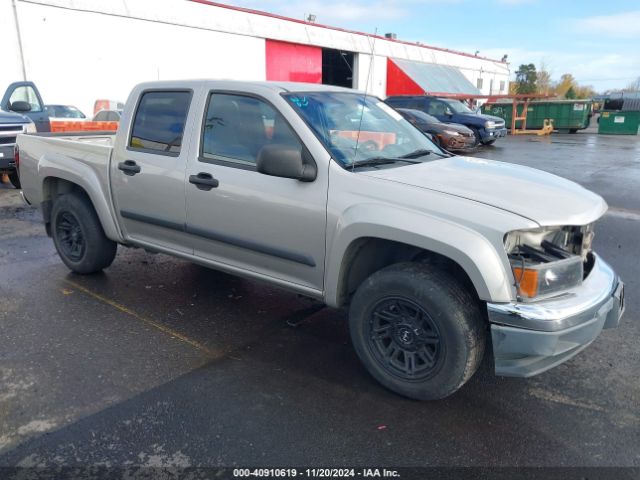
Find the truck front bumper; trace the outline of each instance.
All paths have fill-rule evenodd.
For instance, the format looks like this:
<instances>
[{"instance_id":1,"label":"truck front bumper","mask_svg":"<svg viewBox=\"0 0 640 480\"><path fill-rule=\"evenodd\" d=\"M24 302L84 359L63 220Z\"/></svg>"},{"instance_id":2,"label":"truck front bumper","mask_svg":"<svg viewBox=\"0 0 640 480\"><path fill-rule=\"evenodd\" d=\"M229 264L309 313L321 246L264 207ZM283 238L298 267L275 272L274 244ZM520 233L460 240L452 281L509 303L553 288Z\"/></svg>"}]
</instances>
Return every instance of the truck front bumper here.
<instances>
[{"instance_id":1,"label":"truck front bumper","mask_svg":"<svg viewBox=\"0 0 640 480\"><path fill-rule=\"evenodd\" d=\"M15 169L14 146L12 145L7 146L5 145L0 145L0 170L4 170Z\"/></svg>"},{"instance_id":2,"label":"truck front bumper","mask_svg":"<svg viewBox=\"0 0 640 480\"><path fill-rule=\"evenodd\" d=\"M507 133L507 128L496 128L494 129L485 129L481 134L482 141L487 141L494 140L500 138L506 137Z\"/></svg>"},{"instance_id":3,"label":"truck front bumper","mask_svg":"<svg viewBox=\"0 0 640 480\"><path fill-rule=\"evenodd\" d=\"M617 327L624 310L624 286L611 267L594 254L594 264L592 270L581 286L559 297L530 303L510 303L506 304L488 303L488 311L491 328L496 375L522 377L534 376L556 366L572 357L591 343L600 333L602 329Z\"/></svg>"}]
</instances>

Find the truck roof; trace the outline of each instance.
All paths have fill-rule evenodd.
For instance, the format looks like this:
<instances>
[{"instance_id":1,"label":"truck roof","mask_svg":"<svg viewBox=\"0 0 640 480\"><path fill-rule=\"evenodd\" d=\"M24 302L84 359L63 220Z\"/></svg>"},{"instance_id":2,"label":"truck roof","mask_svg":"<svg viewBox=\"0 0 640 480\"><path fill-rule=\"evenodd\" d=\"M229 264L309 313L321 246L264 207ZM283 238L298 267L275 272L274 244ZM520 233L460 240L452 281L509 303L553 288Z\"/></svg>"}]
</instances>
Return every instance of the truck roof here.
<instances>
[{"instance_id":1,"label":"truck roof","mask_svg":"<svg viewBox=\"0 0 640 480\"><path fill-rule=\"evenodd\" d=\"M357 93L364 93L354 89L329 85L313 83L292 82L278 81L246 81L215 79L195 79L191 80L181 80L159 81L147 82L137 85L137 88L143 89L166 88L194 88L204 86L211 88L217 88L221 89L230 88L236 89L244 87L259 87L272 90L278 92L302 92L337 91Z\"/></svg>"}]
</instances>

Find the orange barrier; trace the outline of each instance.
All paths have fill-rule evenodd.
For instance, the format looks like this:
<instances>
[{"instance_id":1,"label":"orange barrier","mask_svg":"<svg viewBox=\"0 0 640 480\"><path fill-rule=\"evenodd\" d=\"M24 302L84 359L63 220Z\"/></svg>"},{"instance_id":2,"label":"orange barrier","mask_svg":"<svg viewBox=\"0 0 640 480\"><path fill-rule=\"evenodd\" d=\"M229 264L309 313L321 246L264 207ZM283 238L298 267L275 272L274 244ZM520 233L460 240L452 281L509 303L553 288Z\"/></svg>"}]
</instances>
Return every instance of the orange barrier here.
<instances>
[{"instance_id":1,"label":"orange barrier","mask_svg":"<svg viewBox=\"0 0 640 480\"><path fill-rule=\"evenodd\" d=\"M50 126L51 132L75 132L98 131L116 131L118 128L119 122L113 121L74 121L50 120Z\"/></svg>"}]
</instances>

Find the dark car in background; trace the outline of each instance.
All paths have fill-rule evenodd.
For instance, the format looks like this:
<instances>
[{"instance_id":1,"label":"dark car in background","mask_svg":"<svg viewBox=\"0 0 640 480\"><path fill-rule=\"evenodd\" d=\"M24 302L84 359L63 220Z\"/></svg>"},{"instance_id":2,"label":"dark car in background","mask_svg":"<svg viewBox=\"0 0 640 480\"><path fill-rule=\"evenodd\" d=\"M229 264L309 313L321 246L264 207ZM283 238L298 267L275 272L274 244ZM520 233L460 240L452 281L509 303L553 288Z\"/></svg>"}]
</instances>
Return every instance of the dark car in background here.
<instances>
[{"instance_id":1,"label":"dark car in background","mask_svg":"<svg viewBox=\"0 0 640 480\"><path fill-rule=\"evenodd\" d=\"M31 82L15 82L10 84L2 96L0 102L0 176L7 175L12 185L20 189L20 180L18 174L15 147L17 135L24 133L33 133L37 131L49 131L49 119L36 86Z\"/></svg>"},{"instance_id":2,"label":"dark car in background","mask_svg":"<svg viewBox=\"0 0 640 480\"><path fill-rule=\"evenodd\" d=\"M50 128L49 115L45 108L42 98L35 84L29 81L22 81L9 84L0 101L0 110L7 112L15 112L28 118L34 123L38 132L49 132Z\"/></svg>"},{"instance_id":3,"label":"dark car in background","mask_svg":"<svg viewBox=\"0 0 640 480\"><path fill-rule=\"evenodd\" d=\"M17 135L24 133L32 133L36 131L35 125L30 119L23 115L18 113L0 111L0 176L7 175L12 185L16 188L20 188L20 182L18 174L15 153L15 147Z\"/></svg>"},{"instance_id":4,"label":"dark car in background","mask_svg":"<svg viewBox=\"0 0 640 480\"><path fill-rule=\"evenodd\" d=\"M476 139L473 131L462 125L440 122L437 118L418 110L401 108L397 110L404 118L415 126L424 133L428 134L437 145L446 150L453 151L467 151L474 148L476 144Z\"/></svg>"},{"instance_id":5,"label":"dark car in background","mask_svg":"<svg viewBox=\"0 0 640 480\"><path fill-rule=\"evenodd\" d=\"M499 117L476 113L458 100L421 95L415 96L390 96L384 102L396 109L401 108L418 110L433 116L443 123L452 123L464 125L473 131L476 140L476 144L491 145L499 138L506 136L507 132L504 120Z\"/></svg>"}]
</instances>

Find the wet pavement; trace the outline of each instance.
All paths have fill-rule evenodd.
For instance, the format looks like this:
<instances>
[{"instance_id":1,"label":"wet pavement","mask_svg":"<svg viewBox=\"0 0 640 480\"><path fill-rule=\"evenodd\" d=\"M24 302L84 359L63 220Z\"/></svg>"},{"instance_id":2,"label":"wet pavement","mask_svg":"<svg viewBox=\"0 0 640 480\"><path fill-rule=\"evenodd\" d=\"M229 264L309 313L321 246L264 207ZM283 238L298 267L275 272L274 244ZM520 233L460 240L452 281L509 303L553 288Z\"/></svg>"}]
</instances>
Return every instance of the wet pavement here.
<instances>
[{"instance_id":1,"label":"wet pavement","mask_svg":"<svg viewBox=\"0 0 640 480\"><path fill-rule=\"evenodd\" d=\"M640 466L640 282L636 276L640 270L640 138L579 134L538 137L510 137L474 155L523 164L568 177L601 194L612 208L596 227L595 248L626 281L627 312L618 330L605 331L589 348L559 367L531 379L495 378L489 357L468 384L450 398L436 402L414 402L384 390L365 373L349 343L345 312L323 308L317 302L255 282L213 271L172 258L120 247L115 263L101 275L73 276L60 261L40 221L39 213L20 204L16 190L0 184L0 465L43 466L231 466L342 465L435 466Z\"/></svg>"}]
</instances>

